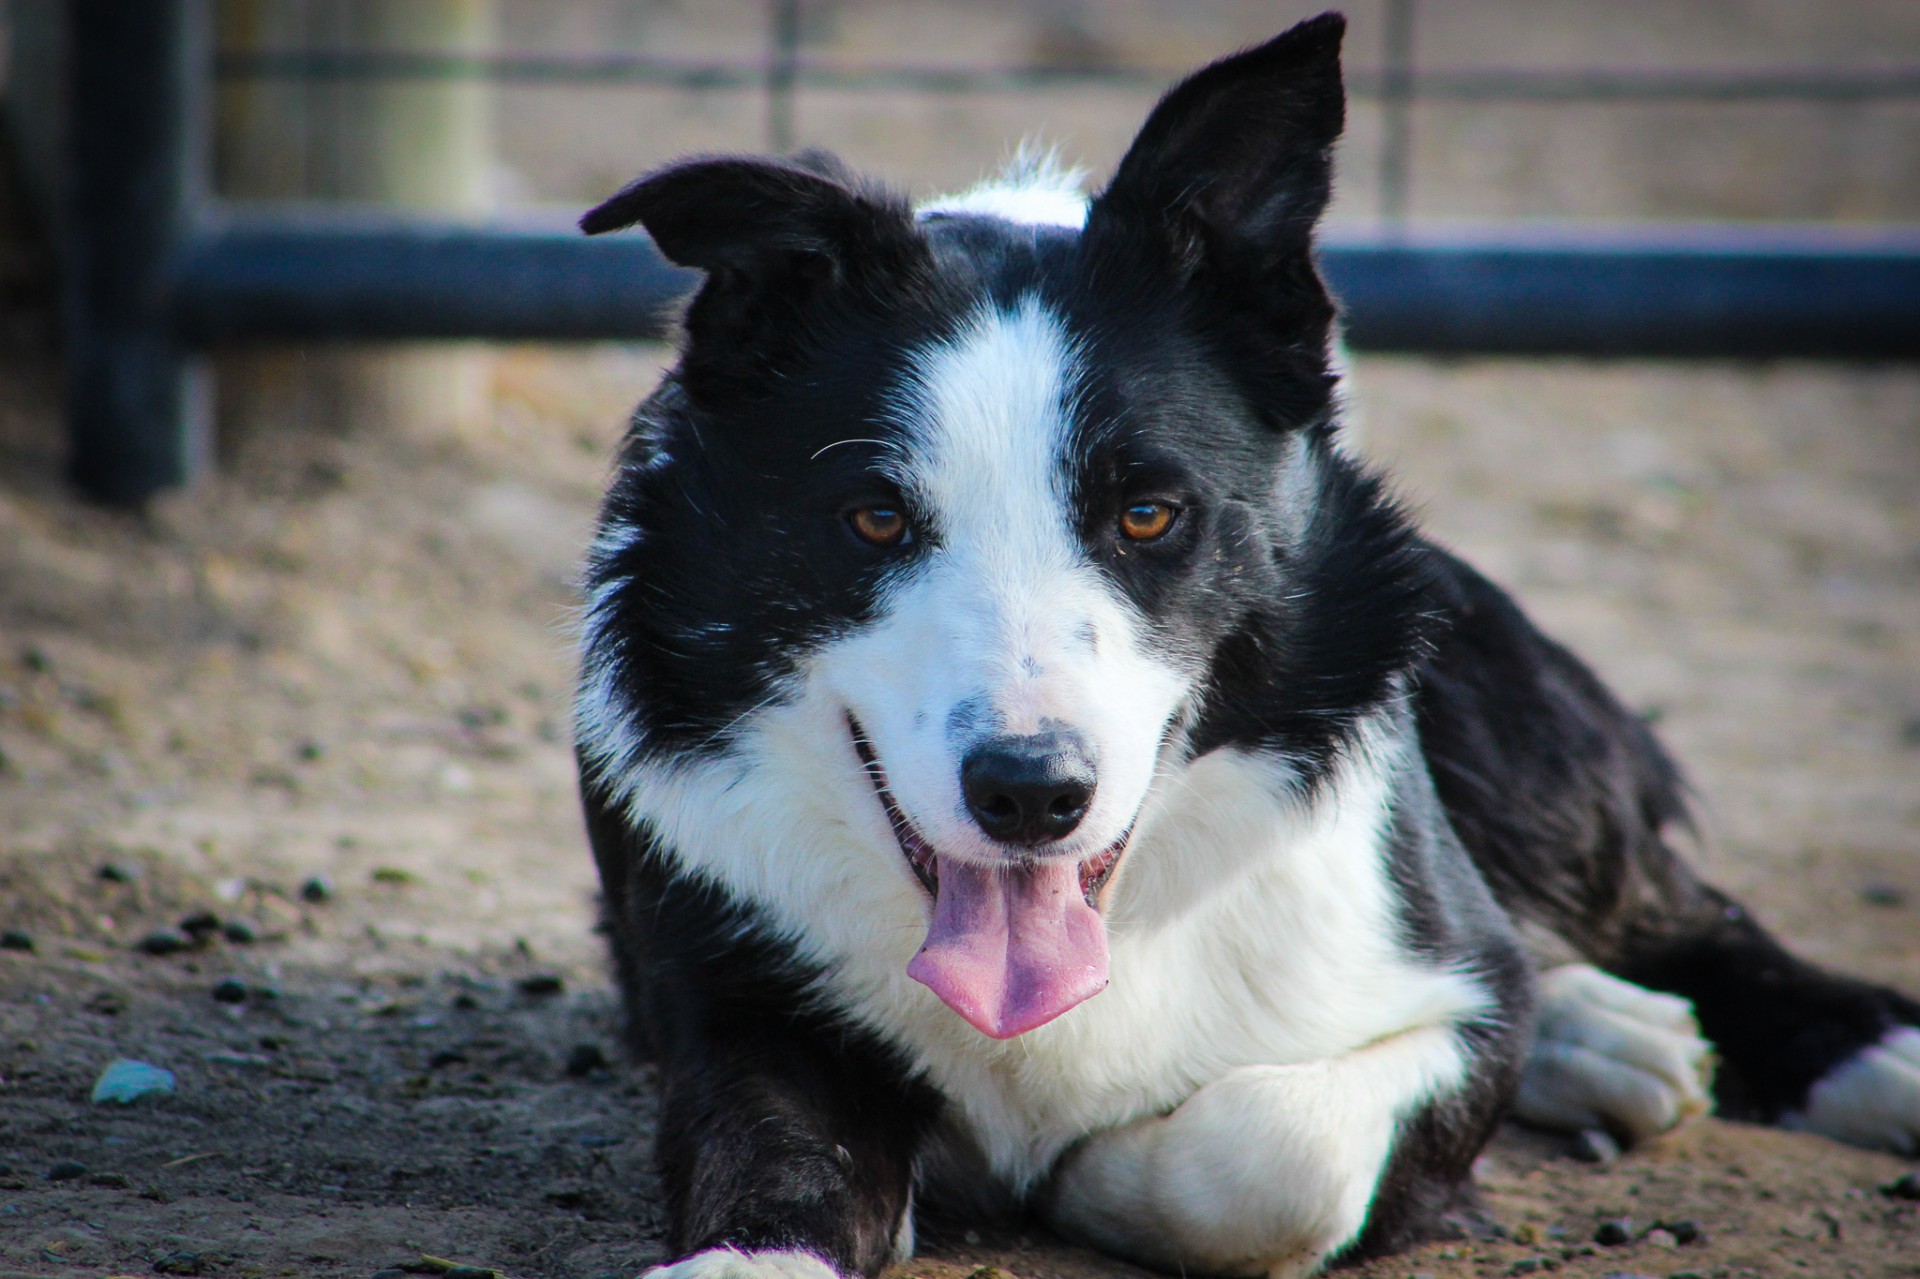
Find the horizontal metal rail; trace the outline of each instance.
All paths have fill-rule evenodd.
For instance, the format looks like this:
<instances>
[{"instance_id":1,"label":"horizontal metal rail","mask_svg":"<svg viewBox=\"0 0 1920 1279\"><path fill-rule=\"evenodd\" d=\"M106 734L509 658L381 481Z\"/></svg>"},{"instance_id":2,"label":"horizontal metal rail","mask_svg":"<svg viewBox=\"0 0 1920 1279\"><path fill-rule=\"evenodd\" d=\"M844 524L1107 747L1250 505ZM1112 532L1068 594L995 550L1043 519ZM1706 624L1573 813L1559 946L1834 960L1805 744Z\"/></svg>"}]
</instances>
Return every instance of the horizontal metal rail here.
<instances>
[{"instance_id":1,"label":"horizontal metal rail","mask_svg":"<svg viewBox=\"0 0 1920 1279\"><path fill-rule=\"evenodd\" d=\"M1360 69L1346 74L1348 92L1366 98L1408 95L1418 99L1488 102L1680 101L1685 102L1809 101L1822 103L1920 99L1920 67L1834 69L1648 70L1419 69L1404 88L1386 73ZM215 75L228 80L269 79L349 81L473 78L519 83L656 85L685 89L763 89L776 70L768 61L679 59L637 52L446 54L339 49L327 50L222 52L214 60ZM1161 89L1177 75L1173 69L1138 66L1036 65L1004 68L839 62L808 58L793 62L791 76L803 88L848 91L900 90L949 93L1027 91L1100 84L1141 89Z\"/></svg>"},{"instance_id":2,"label":"horizontal metal rail","mask_svg":"<svg viewBox=\"0 0 1920 1279\"><path fill-rule=\"evenodd\" d=\"M1322 243L1322 267L1345 309L1350 342L1359 349L1532 354L1765 357L1781 355L1920 358L1920 232L1851 234L1832 228L1534 228L1509 226L1393 234L1333 230ZM174 269L172 318L179 334L196 345L282 339L412 338L605 339L657 337L696 276L666 264L643 234L586 239L556 218L492 225L435 222L378 211L255 210L210 222L188 239Z\"/></svg>"}]
</instances>

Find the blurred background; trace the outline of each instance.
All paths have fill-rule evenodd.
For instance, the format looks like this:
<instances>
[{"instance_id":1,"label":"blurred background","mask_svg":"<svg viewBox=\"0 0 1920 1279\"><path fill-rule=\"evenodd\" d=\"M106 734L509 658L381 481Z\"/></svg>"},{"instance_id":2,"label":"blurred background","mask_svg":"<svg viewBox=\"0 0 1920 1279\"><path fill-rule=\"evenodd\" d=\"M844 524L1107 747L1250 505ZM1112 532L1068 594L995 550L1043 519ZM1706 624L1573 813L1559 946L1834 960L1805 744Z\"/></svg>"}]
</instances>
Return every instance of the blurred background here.
<instances>
[{"instance_id":1,"label":"blurred background","mask_svg":"<svg viewBox=\"0 0 1920 1279\"><path fill-rule=\"evenodd\" d=\"M36 1182L8 1200L0 1263L92 1274L175 1246L350 1275L424 1248L538 1276L611 1274L652 1256L648 1077L616 1067L617 1022L592 933L592 874L575 815L568 710L574 571L627 414L672 356L659 342L215 342L178 393L203 425L181 483L108 506L83 496L67 424L73 397L95 394L59 318L78 273L65 158L72 88L63 14L105 10L91 0L4 0L0 12L0 888L0 1006L0 1154L119 1170L166 1200L104 1190L82 1204ZM1920 974L1920 368L1889 359L1506 357L1359 352L1354 436L1441 538L1489 570L1661 729L1700 795L1704 865L1807 953L1915 989ZM1272 34L1321 5L1182 0L224 0L204 6L210 57L178 70L206 123L193 148L220 224L293 200L445 221L556 227L649 167L686 153L824 146L919 198L966 186L1034 138L1102 180L1159 92L1183 71ZM1806 225L1867 240L1920 227L1920 6L1901 0L1354 0L1346 57L1352 97L1331 232L1378 242L1485 224L1572 235L1668 225ZM1831 1266L1841 1233L1794 1223L1879 1173L1862 1155L1724 1132L1603 1183L1621 1197L1651 1176L1771 1265ZM182 1081L174 1107L109 1118L73 1106L106 1058L127 1052L171 1067ZM1572 1219L1600 1185L1514 1156L1490 1174L1502 1213L1545 1224ZM1848 1226L1849 1262L1920 1246L1920 1226L1883 1215ZM1771 1207L1712 1188L1730 1160L1774 1193ZM245 924L245 939L180 926L198 912ZM295 1111L338 1120L289 1133ZM1420 1270L1479 1273L1428 1254Z\"/></svg>"}]
</instances>

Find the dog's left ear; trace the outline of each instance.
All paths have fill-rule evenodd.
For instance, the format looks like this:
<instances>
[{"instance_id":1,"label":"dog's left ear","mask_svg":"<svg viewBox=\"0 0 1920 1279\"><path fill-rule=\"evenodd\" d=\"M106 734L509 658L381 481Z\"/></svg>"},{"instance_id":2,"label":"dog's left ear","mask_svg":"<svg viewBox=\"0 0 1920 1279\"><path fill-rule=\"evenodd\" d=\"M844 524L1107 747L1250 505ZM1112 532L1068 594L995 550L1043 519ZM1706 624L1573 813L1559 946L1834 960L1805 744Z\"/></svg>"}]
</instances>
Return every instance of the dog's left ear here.
<instances>
[{"instance_id":1,"label":"dog's left ear","mask_svg":"<svg viewBox=\"0 0 1920 1279\"><path fill-rule=\"evenodd\" d=\"M1329 200L1333 147L1344 125L1344 96L1339 57L1346 19L1329 12L1299 24L1265 44L1210 65L1172 89L1149 116L1105 191L1092 203L1086 228L1090 239L1116 235L1136 242L1143 233L1171 255L1170 264L1183 279L1208 269L1251 283L1308 256L1313 228Z\"/></svg>"}]
</instances>

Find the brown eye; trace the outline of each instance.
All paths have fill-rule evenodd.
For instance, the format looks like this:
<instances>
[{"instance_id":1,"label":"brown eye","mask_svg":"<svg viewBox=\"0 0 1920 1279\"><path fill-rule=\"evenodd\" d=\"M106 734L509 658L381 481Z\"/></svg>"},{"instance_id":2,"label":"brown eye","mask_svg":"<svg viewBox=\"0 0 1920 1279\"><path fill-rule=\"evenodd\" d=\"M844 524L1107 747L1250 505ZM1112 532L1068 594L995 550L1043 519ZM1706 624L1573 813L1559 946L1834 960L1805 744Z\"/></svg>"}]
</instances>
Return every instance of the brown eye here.
<instances>
[{"instance_id":1,"label":"brown eye","mask_svg":"<svg viewBox=\"0 0 1920 1279\"><path fill-rule=\"evenodd\" d=\"M1164 536L1174 524L1177 513L1172 506L1157 502L1148 502L1132 505L1121 515L1120 530L1127 538L1137 541L1152 541Z\"/></svg>"},{"instance_id":2,"label":"brown eye","mask_svg":"<svg viewBox=\"0 0 1920 1279\"><path fill-rule=\"evenodd\" d=\"M903 512L896 508L885 506L857 508L847 516L848 523L857 537L871 545L886 548L898 546L906 542L909 529L908 522Z\"/></svg>"}]
</instances>

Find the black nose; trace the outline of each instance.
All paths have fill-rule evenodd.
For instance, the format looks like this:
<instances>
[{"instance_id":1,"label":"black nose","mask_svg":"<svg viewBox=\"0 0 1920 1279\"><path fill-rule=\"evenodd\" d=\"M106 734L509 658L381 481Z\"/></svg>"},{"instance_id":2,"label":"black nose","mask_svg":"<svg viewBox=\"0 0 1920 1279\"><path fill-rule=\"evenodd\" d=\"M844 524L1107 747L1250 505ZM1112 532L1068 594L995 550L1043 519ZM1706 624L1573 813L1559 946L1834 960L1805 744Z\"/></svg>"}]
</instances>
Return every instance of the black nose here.
<instances>
[{"instance_id":1,"label":"black nose","mask_svg":"<svg viewBox=\"0 0 1920 1279\"><path fill-rule=\"evenodd\" d=\"M1003 736L990 739L971 750L962 761L961 786L969 809L981 829L994 840L1024 845L1035 845L1066 836L1083 819L1095 791L1095 770L1075 734L1046 732L1028 736Z\"/></svg>"}]
</instances>

